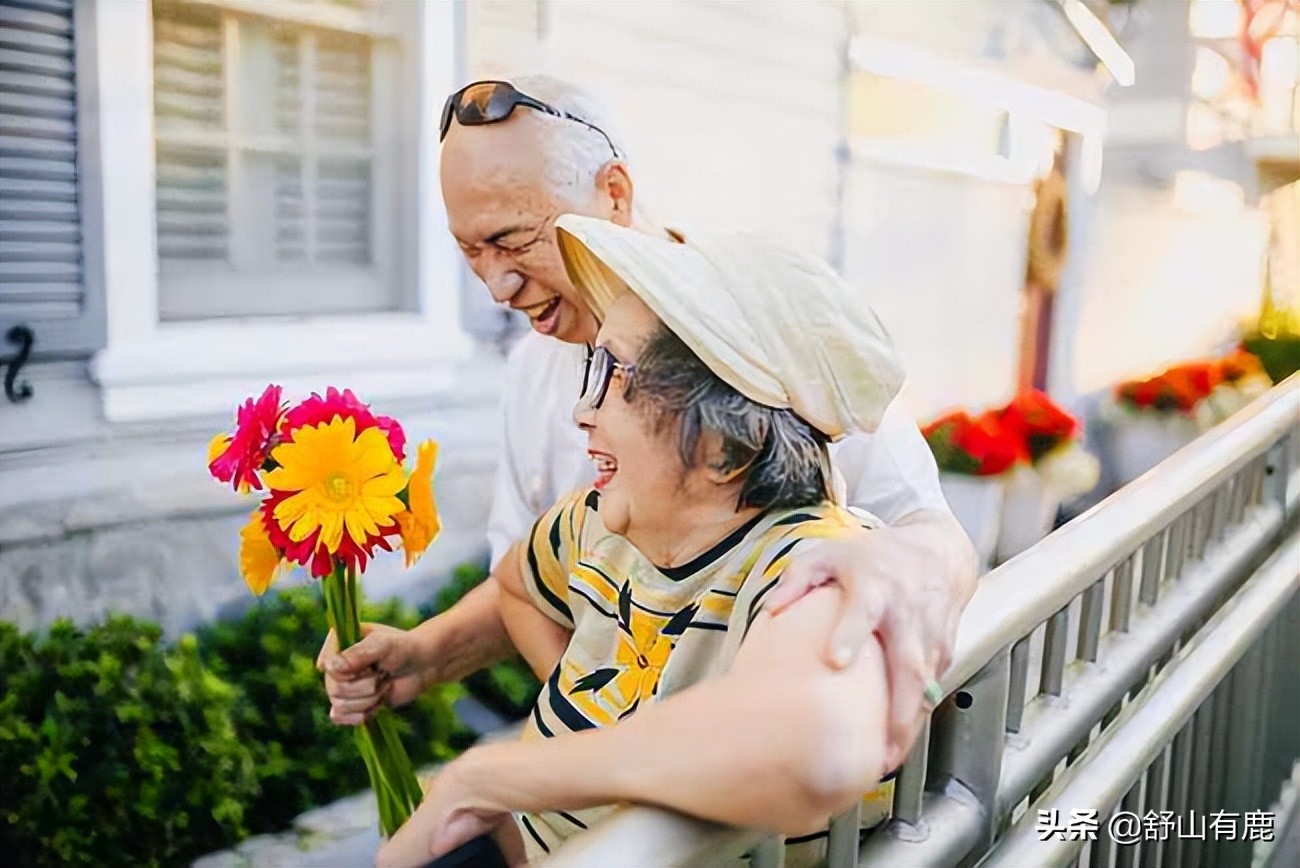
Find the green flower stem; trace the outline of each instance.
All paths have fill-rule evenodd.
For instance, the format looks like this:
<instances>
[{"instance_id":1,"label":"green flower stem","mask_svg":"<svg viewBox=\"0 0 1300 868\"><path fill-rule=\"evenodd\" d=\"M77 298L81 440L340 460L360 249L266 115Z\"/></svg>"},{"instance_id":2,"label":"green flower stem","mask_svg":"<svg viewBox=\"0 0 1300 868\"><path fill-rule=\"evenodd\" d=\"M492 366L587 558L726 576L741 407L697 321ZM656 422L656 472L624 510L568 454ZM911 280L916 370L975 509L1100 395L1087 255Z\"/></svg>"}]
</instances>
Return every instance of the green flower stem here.
<instances>
[{"instance_id":1,"label":"green flower stem","mask_svg":"<svg viewBox=\"0 0 1300 868\"><path fill-rule=\"evenodd\" d=\"M354 730L357 747L365 764L377 802L382 834L390 837L412 814L422 798L422 792L397 733L391 710L382 707L376 715ZM323 579L323 589L329 623L338 638L339 649L343 650L360 641L361 635L359 612L360 593L357 572L337 561L333 571Z\"/></svg>"}]
</instances>

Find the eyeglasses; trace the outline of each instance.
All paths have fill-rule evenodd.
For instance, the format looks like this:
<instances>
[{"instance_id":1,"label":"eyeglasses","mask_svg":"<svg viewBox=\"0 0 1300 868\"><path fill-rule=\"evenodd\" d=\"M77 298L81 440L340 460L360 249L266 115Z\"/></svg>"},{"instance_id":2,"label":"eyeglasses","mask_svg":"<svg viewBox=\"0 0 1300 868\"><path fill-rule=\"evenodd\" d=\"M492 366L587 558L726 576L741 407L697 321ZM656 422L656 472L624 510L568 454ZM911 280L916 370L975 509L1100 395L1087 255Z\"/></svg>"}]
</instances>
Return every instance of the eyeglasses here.
<instances>
[{"instance_id":1,"label":"eyeglasses","mask_svg":"<svg viewBox=\"0 0 1300 868\"><path fill-rule=\"evenodd\" d=\"M637 365L621 363L603 345L589 352L584 375L582 392L578 400L575 412L591 412L600 408L607 394L615 370L623 372L625 378L631 378Z\"/></svg>"},{"instance_id":2,"label":"eyeglasses","mask_svg":"<svg viewBox=\"0 0 1300 868\"><path fill-rule=\"evenodd\" d=\"M528 107L546 114L578 123L600 134L605 139L615 159L621 156L608 134L590 122L520 92L509 82L488 80L469 84L449 96L444 105L440 121L440 142L446 138L453 118L463 126L474 126L494 124L506 120L517 106Z\"/></svg>"}]
</instances>

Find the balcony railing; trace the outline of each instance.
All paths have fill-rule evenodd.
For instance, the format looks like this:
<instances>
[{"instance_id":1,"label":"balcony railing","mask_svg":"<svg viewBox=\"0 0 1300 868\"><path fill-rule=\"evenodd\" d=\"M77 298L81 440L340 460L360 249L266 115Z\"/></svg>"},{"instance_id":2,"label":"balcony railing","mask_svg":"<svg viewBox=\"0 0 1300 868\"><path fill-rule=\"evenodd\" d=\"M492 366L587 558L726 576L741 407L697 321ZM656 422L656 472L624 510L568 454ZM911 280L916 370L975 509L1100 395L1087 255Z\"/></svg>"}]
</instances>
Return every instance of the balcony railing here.
<instances>
[{"instance_id":1,"label":"balcony railing","mask_svg":"<svg viewBox=\"0 0 1300 868\"><path fill-rule=\"evenodd\" d=\"M832 821L829 866L958 865L985 859L989 865L1131 865L1140 850L1142 865L1245 864L1252 846L1243 833L1187 838L1172 831L1118 847L1107 830L1117 812L1187 820L1222 810L1241 817L1272 805L1300 752L1300 537L1297 502L1300 491L1300 374L985 578L962 620L954 663L942 680L947 698L932 715L898 779L891 823L860 844L856 812ZM781 865L781 842L760 832L730 829L656 808L629 807L565 845L545 863L554 866L668 866L714 864L745 855L757 866Z\"/></svg>"}]
</instances>

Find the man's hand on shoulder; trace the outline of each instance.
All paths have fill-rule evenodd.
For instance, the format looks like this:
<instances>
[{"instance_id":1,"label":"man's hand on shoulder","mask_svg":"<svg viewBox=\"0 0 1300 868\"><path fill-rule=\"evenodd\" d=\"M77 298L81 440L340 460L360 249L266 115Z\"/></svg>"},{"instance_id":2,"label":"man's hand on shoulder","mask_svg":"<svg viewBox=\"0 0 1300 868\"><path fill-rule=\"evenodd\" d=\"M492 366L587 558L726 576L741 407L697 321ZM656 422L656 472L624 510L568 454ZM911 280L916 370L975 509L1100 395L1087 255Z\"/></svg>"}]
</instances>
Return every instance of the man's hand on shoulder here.
<instances>
[{"instance_id":1,"label":"man's hand on shoulder","mask_svg":"<svg viewBox=\"0 0 1300 868\"><path fill-rule=\"evenodd\" d=\"M824 649L828 664L838 668L849 665L874 633L884 647L890 690L888 761L892 769L903 762L928 708L923 705L926 686L944 672L951 662L958 621L976 586L976 556L963 530L951 515L941 510L919 510L886 527L866 531L846 539L820 541L796 553L764 607L776 615L814 588L833 582L843 587L840 615Z\"/></svg>"}]
</instances>

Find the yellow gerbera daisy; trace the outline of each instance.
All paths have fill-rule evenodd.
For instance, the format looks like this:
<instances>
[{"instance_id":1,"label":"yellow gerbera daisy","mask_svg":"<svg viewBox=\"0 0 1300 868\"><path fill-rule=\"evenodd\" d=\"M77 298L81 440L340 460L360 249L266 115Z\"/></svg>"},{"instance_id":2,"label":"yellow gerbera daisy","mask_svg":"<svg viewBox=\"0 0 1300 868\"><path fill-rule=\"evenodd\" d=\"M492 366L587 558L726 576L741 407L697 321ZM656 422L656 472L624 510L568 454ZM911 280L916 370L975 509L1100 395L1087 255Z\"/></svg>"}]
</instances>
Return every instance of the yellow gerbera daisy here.
<instances>
[{"instance_id":1,"label":"yellow gerbera daisy","mask_svg":"<svg viewBox=\"0 0 1300 868\"><path fill-rule=\"evenodd\" d=\"M414 564L437 536L440 530L440 524L433 493L433 476L438 450L437 442L426 440L418 446L416 465L409 478L407 489L408 508L396 516L408 568Z\"/></svg>"},{"instance_id":2,"label":"yellow gerbera daisy","mask_svg":"<svg viewBox=\"0 0 1300 868\"><path fill-rule=\"evenodd\" d=\"M249 521L240 532L240 544L239 562L241 574L252 593L259 596L266 591L283 569L285 565L280 555L271 542L258 510L254 511Z\"/></svg>"},{"instance_id":3,"label":"yellow gerbera daisy","mask_svg":"<svg viewBox=\"0 0 1300 868\"><path fill-rule=\"evenodd\" d=\"M345 529L350 540L359 546L382 535L381 528L391 529L395 516L406 508L397 495L407 481L384 432L378 428L368 428L357 435L354 419L337 417L319 426L304 426L293 432L293 442L278 445L271 454L278 467L266 475L266 482L273 491L296 492L277 504L272 516L293 542L301 542L319 530L318 543L332 555L337 554Z\"/></svg>"}]
</instances>

